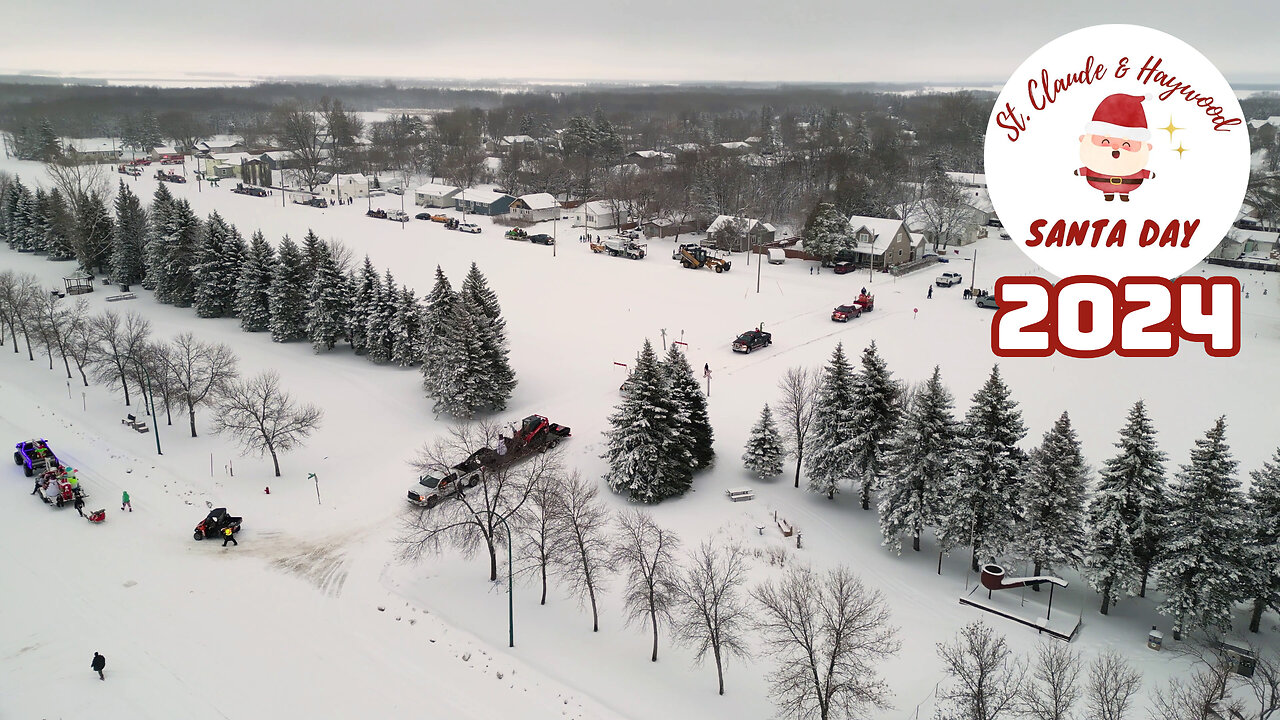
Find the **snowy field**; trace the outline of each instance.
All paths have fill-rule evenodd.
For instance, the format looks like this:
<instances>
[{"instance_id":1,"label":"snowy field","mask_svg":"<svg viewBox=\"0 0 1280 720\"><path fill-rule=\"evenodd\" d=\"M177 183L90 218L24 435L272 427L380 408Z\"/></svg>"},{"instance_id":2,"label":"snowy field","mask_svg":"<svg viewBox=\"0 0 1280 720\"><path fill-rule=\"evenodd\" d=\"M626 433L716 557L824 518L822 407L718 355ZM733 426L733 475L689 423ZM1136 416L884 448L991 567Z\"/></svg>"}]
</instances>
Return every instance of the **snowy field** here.
<instances>
[{"instance_id":1,"label":"snowy field","mask_svg":"<svg viewBox=\"0 0 1280 720\"><path fill-rule=\"evenodd\" d=\"M282 457L283 478L272 478L270 462L246 457L209 432L209 413L197 413L200 438L187 437L185 418L159 428L164 455L156 456L155 439L120 426L128 407L108 388L65 383L64 372L0 346L0 435L13 441L42 435L82 476L92 509L107 507L108 520L99 527L26 497L32 486L15 467L2 488L9 500L0 528L0 718L310 717L315 718L764 718L773 715L766 684L772 661L757 653L726 668L726 696L716 696L714 666L693 666L689 651L664 643L653 665L645 629L623 625L618 581L601 603L601 632L592 634L590 614L557 590L541 608L531 582L515 587L516 648L507 650L505 587L488 584L486 560L448 555L403 565L393 559L415 450L448 426L432 415L415 370L375 366L342 350L316 356L307 344L274 345L265 334L241 334L236 319L203 320L138 292L138 299L109 306L146 315L160 339L188 330L235 348L243 376L274 367L293 394L327 409L323 427L304 450ZM689 362L713 369L710 404L719 462L695 479L695 493L649 510L691 548L707 537L753 550L753 581L776 574L765 553L785 551L787 564L847 565L886 596L903 643L900 654L881 668L895 694L891 719L932 716L929 697L942 675L934 647L980 614L956 602L972 583L963 552L944 559L939 577L933 539L899 557L881 547L876 517L846 491L833 501L793 488L787 476L765 484L749 480L738 457L762 403L777 401L776 381L789 366L820 366L840 340L852 356L874 339L895 376L916 383L938 363L962 413L996 361L988 346L992 313L960 300L960 286L925 295L936 268L909 277L809 275L806 262L759 268L738 254L729 274L686 270L670 259L671 240L649 242L649 257L639 262L592 254L566 222L537 227L562 239L557 249L507 240L483 217L481 235L465 235L417 219L405 225L364 217L365 203L321 210L189 183L169 186L203 216L216 209L246 236L260 227L271 241L315 229L425 294L438 263L457 286L474 259L501 300L519 384L502 421L537 412L574 429L564 460L591 479L604 471L602 434L625 371L644 338L687 341ZM1243 474L1258 467L1275 450L1276 359L1280 357L1280 275L1233 271L1245 286L1242 353L1216 360L1191 347L1170 359L1001 359L999 364L1028 425L1027 448L1067 409L1094 468L1107 457L1130 404L1144 398L1173 470L1219 415L1227 415L1229 440ZM1160 597L1122 600L1107 618L1097 614L1097 597L1069 572L1070 588L1055 595L1054 611L1083 615L1077 650L1116 648L1146 674L1146 690L1186 667L1170 653L1151 653L1144 644ZM975 249L977 287L991 288L997 276L1038 271L1011 243L991 239L961 250L946 269L971 276ZM238 548L190 539L209 502L246 518ZM52 288L73 266L0 249L0 267L36 273ZM852 299L863 284L876 294L876 311L844 325L829 321L830 308ZM745 357L728 350L733 336L763 322L775 345ZM1035 632L986 616L1019 652L1035 647ZM772 526L775 511L803 532L802 550ZM9 160L0 165L29 183L42 175L38 165ZM97 682L87 665L95 649L108 657L107 683ZM747 484L756 488L756 501L730 504L722 491ZM1276 647L1276 616L1268 614L1257 641ZM148 201L154 179L125 180ZM86 297L95 312L108 306L102 287ZM115 500L128 489L136 511L122 515ZM387 194L373 205L399 210L401 198ZM622 510L628 503L605 492L609 505Z\"/></svg>"}]
</instances>

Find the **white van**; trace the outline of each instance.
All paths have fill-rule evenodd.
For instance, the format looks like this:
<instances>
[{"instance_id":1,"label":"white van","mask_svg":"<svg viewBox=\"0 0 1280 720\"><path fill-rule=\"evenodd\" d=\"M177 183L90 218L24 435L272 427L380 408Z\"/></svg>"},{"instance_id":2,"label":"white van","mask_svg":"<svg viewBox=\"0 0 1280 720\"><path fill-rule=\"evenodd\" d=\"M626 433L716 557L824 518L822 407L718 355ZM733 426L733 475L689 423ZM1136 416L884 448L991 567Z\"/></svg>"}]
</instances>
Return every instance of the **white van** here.
<instances>
[{"instance_id":1,"label":"white van","mask_svg":"<svg viewBox=\"0 0 1280 720\"><path fill-rule=\"evenodd\" d=\"M780 248L770 248L768 251L768 264L781 264L785 263L786 257L785 250Z\"/></svg>"}]
</instances>

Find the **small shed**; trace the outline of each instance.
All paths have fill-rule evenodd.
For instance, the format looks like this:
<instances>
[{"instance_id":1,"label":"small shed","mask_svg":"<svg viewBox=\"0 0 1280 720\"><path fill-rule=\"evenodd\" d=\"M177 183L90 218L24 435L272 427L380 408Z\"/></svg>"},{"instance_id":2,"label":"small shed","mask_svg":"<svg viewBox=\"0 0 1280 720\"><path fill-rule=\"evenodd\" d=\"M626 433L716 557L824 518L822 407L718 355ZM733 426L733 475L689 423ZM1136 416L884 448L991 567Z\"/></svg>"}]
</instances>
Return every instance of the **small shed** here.
<instances>
[{"instance_id":1,"label":"small shed","mask_svg":"<svg viewBox=\"0 0 1280 720\"><path fill-rule=\"evenodd\" d=\"M73 295L85 294L93 291L93 284L94 276L81 270L63 278L65 290L66 294Z\"/></svg>"},{"instance_id":2,"label":"small shed","mask_svg":"<svg viewBox=\"0 0 1280 720\"><path fill-rule=\"evenodd\" d=\"M558 219L560 215L560 205L554 196L548 193L533 193L520 196L510 205L510 214L517 219L532 222Z\"/></svg>"}]
</instances>

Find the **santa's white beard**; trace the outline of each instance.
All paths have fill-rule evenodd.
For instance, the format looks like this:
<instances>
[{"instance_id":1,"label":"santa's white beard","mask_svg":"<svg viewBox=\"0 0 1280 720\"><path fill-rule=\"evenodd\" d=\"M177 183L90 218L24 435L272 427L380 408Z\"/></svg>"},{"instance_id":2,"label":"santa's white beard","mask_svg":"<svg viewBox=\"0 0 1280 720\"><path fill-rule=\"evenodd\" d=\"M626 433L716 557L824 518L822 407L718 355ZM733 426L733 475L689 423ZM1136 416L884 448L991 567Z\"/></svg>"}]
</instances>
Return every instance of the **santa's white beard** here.
<instances>
[{"instance_id":1,"label":"santa's white beard","mask_svg":"<svg viewBox=\"0 0 1280 720\"><path fill-rule=\"evenodd\" d=\"M1145 149L1135 152L1119 150L1119 158L1113 157L1113 153L1118 151L1114 147L1094 145L1087 137L1080 145L1080 158L1084 167L1104 175L1115 176L1127 176L1136 173L1144 168L1150 153Z\"/></svg>"}]
</instances>

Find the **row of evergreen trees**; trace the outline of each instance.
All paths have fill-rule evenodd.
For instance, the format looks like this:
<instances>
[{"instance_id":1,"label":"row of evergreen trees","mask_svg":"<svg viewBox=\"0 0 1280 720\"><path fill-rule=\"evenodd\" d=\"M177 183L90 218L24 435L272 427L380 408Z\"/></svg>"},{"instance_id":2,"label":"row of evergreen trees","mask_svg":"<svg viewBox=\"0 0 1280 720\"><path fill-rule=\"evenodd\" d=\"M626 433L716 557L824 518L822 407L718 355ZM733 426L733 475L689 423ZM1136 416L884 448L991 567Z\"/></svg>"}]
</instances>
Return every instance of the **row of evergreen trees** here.
<instances>
[{"instance_id":1,"label":"row of evergreen trees","mask_svg":"<svg viewBox=\"0 0 1280 720\"><path fill-rule=\"evenodd\" d=\"M159 184L148 210L126 184L121 181L114 204L114 218L99 198L83 215L95 247L96 262L80 262L86 268L105 267L116 284L142 284L162 303L193 308L201 318L238 317L244 332L269 332L275 342L309 341L317 352L333 350L339 342L348 342L355 353L376 362L408 367L422 364L425 391L435 402L435 411L462 417L504 408L515 387L498 299L474 262L458 294L453 293L442 271L437 267L436 286L424 305L411 288L398 284L389 269L380 275L367 256L360 268L347 268L340 249L309 231L300 245L286 235L276 249L257 231L247 244L238 229L215 212L202 222L184 198L175 198L165 184ZM57 219L65 206L57 190L29 192L16 178L0 194L0 234L14 249L48 254L51 260L78 257Z\"/></svg>"},{"instance_id":2,"label":"row of evergreen trees","mask_svg":"<svg viewBox=\"0 0 1280 720\"><path fill-rule=\"evenodd\" d=\"M614 492L624 493L634 501L653 503L682 495L691 488L694 473L711 465L714 461L713 434L707 411L707 403L685 355L673 343L663 360L659 360L651 343L646 339L638 355L634 370L622 387L623 399L609 419L610 427L605 433L607 449L602 457L609 463L604 479Z\"/></svg>"},{"instance_id":3,"label":"row of evergreen trees","mask_svg":"<svg viewBox=\"0 0 1280 720\"><path fill-rule=\"evenodd\" d=\"M924 385L909 389L893 380L873 344L863 353L861 372L854 372L839 344L825 368L815 393L808 488L833 497L845 480L860 481L864 509L870 492L876 489L883 543L900 551L904 535L918 552L925 527L934 528L941 548L969 547L972 562L1009 556L1032 563L1034 574L1068 566L1080 570L1100 595L1103 615L1123 596L1144 595L1151 575L1166 598L1159 610L1173 620L1175 634L1198 628L1229 628L1235 602L1252 603L1251 631L1257 632L1262 611L1280 607L1280 452L1253 475L1253 484L1246 496L1225 438L1226 418L1219 418L1169 483L1152 423L1141 400L1133 406L1115 444L1118 452L1105 462L1095 482L1069 417L1065 411L1029 453L1017 447L1027 433L1017 405L996 366L961 421L954 418L954 401L937 367ZM751 431L744 460L750 471L764 478L782 472L782 438L767 405Z\"/></svg>"},{"instance_id":4,"label":"row of evergreen trees","mask_svg":"<svg viewBox=\"0 0 1280 720\"><path fill-rule=\"evenodd\" d=\"M99 191L77 192L72 198L58 188L30 190L19 178L0 173L0 236L14 251L46 254L52 260L77 260L85 270L106 269L112 248L114 226L106 200Z\"/></svg>"}]
</instances>

